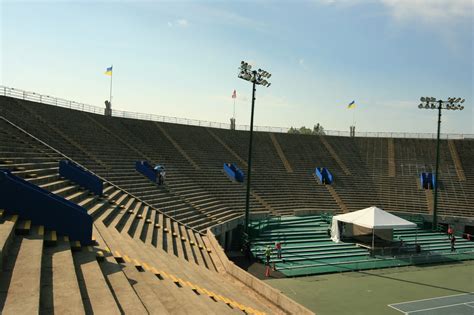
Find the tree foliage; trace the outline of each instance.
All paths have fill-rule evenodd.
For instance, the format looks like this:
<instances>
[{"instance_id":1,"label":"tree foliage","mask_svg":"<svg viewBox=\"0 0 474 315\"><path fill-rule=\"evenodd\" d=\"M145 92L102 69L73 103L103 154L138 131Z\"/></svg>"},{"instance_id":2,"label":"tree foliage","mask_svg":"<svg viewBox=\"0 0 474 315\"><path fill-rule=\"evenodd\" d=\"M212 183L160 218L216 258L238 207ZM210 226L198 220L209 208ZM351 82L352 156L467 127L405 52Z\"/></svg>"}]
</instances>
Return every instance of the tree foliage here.
<instances>
[{"instance_id":1,"label":"tree foliage","mask_svg":"<svg viewBox=\"0 0 474 315\"><path fill-rule=\"evenodd\" d=\"M288 133L293 134L315 135L325 135L324 128L323 126L318 123L315 125L314 125L313 129L307 128L304 126L303 126L299 128L295 128L291 127L288 131Z\"/></svg>"}]
</instances>

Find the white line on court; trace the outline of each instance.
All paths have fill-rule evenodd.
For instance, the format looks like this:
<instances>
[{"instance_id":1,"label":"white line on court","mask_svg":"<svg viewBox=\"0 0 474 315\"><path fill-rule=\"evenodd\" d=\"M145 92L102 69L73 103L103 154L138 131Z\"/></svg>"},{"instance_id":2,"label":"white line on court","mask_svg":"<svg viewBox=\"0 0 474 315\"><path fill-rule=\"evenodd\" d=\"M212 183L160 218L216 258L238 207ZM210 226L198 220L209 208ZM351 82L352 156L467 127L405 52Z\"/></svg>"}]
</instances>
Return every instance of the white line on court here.
<instances>
[{"instance_id":1,"label":"white line on court","mask_svg":"<svg viewBox=\"0 0 474 315\"><path fill-rule=\"evenodd\" d=\"M404 315L408 315L409 314L405 312L400 310L400 309L397 308L391 305L387 305L390 307L404 314Z\"/></svg>"},{"instance_id":2,"label":"white line on court","mask_svg":"<svg viewBox=\"0 0 474 315\"><path fill-rule=\"evenodd\" d=\"M405 314L410 314L424 311L428 311L438 309L444 308L448 308L454 306L465 305L465 303L459 303L455 304L447 305L437 307L422 309L417 310L413 311L411 311Z\"/></svg>"},{"instance_id":3,"label":"white line on court","mask_svg":"<svg viewBox=\"0 0 474 315\"><path fill-rule=\"evenodd\" d=\"M473 303L465 303L465 305L467 305L469 307L474 308L474 305L470 305Z\"/></svg>"},{"instance_id":4,"label":"white line on court","mask_svg":"<svg viewBox=\"0 0 474 315\"><path fill-rule=\"evenodd\" d=\"M390 304L387 306L392 306L405 304L409 304L421 301L433 300L438 299L447 298L457 296L466 295L470 295L474 293L474 292L469 292L471 293L466 293L453 295L443 296L431 298L422 299L410 301L398 303Z\"/></svg>"}]
</instances>

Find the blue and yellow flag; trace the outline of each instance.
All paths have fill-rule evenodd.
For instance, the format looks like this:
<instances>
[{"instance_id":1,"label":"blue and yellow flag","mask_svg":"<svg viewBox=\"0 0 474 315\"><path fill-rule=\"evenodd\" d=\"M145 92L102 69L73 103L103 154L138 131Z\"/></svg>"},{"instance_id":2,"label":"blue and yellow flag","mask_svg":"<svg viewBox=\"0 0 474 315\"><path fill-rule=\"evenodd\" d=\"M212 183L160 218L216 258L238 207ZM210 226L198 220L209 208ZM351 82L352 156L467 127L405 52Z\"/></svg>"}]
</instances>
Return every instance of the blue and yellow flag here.
<instances>
[{"instance_id":1,"label":"blue and yellow flag","mask_svg":"<svg viewBox=\"0 0 474 315\"><path fill-rule=\"evenodd\" d=\"M108 67L105 72L104 74L107 75L112 76L112 68L114 67L110 66L112 67Z\"/></svg>"},{"instance_id":2,"label":"blue and yellow flag","mask_svg":"<svg viewBox=\"0 0 474 315\"><path fill-rule=\"evenodd\" d=\"M356 105L354 100L348 104L347 107L348 109L352 109L355 108Z\"/></svg>"}]
</instances>

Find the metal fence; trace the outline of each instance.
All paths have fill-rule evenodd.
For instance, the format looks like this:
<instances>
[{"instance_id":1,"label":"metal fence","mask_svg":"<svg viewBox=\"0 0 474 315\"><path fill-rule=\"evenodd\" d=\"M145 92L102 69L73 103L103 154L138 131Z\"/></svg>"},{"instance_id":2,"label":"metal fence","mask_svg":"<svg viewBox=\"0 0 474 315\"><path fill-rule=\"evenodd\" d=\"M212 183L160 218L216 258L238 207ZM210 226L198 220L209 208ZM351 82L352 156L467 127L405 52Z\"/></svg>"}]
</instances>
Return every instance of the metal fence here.
<instances>
[{"instance_id":1,"label":"metal fence","mask_svg":"<svg viewBox=\"0 0 474 315\"><path fill-rule=\"evenodd\" d=\"M4 86L0 86L0 96L4 96L52 105L71 109L103 115L105 108L54 97ZM187 125L226 129L230 129L230 123L225 123L165 116L118 110L112 110L112 116L116 117L145 120L172 123ZM356 132L356 137L396 138L436 139L436 133L415 133L393 132ZM287 133L290 128L286 127L258 126L254 126L254 131L281 133ZM441 134L441 139L474 139L474 134ZM347 131L324 130L325 134L331 136L342 136L349 137L351 132ZM236 130L248 131L251 127L248 125L236 125Z\"/></svg>"},{"instance_id":2,"label":"metal fence","mask_svg":"<svg viewBox=\"0 0 474 315\"><path fill-rule=\"evenodd\" d=\"M339 272L356 271L372 269L387 268L395 268L404 266L428 264L451 263L469 260L474 260L474 253L471 249L466 251L450 253L433 251L431 252L423 252L418 254L414 254L399 256L380 256L370 257L369 255L364 259L349 261L325 262L291 265L290 264L278 267L279 270L286 274L286 270L295 271L298 269L321 267L328 269L329 267L329 272ZM313 273L312 271L307 274Z\"/></svg>"}]
</instances>

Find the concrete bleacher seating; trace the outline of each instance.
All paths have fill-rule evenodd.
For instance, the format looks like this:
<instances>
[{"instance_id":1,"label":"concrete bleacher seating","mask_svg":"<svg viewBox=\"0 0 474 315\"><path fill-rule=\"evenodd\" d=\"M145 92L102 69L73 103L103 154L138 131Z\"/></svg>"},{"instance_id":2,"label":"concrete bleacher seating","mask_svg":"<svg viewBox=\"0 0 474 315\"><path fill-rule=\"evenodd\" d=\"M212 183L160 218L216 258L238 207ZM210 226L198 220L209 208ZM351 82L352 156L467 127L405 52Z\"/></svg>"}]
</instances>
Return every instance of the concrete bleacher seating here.
<instances>
[{"instance_id":1,"label":"concrete bleacher seating","mask_svg":"<svg viewBox=\"0 0 474 315\"><path fill-rule=\"evenodd\" d=\"M189 225L202 231L217 224L221 221L230 220L239 216L232 209L228 209L223 205L216 211L215 207L208 210L214 198L188 177L181 175L179 169L185 169L187 162L160 132L158 128L150 122L144 122L140 125L127 126L125 119L117 126L105 117L98 116L92 117L88 114L78 112L68 115L69 111L65 109L58 112L51 110L50 106L46 106L35 112L27 110L21 120L16 119L21 126L28 122L26 129L49 143L53 143L54 147L98 174L106 177L121 187L132 192L146 201L156 206L163 206L163 211L182 219ZM135 171L133 167L135 161L143 159L154 160L166 164L168 169L167 184L165 188L160 188L148 181ZM150 143L144 144L142 139L135 134L134 128L148 133ZM88 133L77 133L77 128L84 128ZM52 130L47 130L48 126L53 126ZM169 144L166 148L164 142Z\"/></svg>"},{"instance_id":2,"label":"concrete bleacher seating","mask_svg":"<svg viewBox=\"0 0 474 315\"><path fill-rule=\"evenodd\" d=\"M5 115L49 144L95 172L186 224L201 231L228 221L240 218L245 207L245 184L230 182L222 172L222 162L234 162L245 171L248 151L248 132L119 118L113 118L35 103L3 98L2 107ZM301 210L344 212L376 205L386 210L429 214L432 207L432 195L418 186L418 176L421 171L432 171L434 167L435 141L427 139L403 139L328 137L257 132L254 141L251 205L252 212L279 215L292 215ZM441 151L439 214L472 217L472 163L464 152L472 152L472 140L451 140L453 146L442 140ZM158 187L133 170L133 162L144 159L167 165L167 185ZM316 184L311 171L317 166L327 168L335 175L332 187ZM461 182L458 174L464 167L466 180ZM15 115L15 111L22 111L22 116Z\"/></svg>"},{"instance_id":3,"label":"concrete bleacher seating","mask_svg":"<svg viewBox=\"0 0 474 315\"><path fill-rule=\"evenodd\" d=\"M2 119L0 123L0 167L12 170L15 174L85 207L94 219L94 235L97 245L84 247L64 235L60 235L0 210L0 242L3 263L0 275L0 307L2 314L35 313L63 313L71 307L78 313L127 313L192 314L196 312L217 314L234 313L281 313L277 307L254 296L249 288L246 293L237 282L217 273L215 264L206 245L205 236L175 220L132 195L107 182L103 196L97 196L71 182L60 178L58 172L58 162L64 156Z\"/></svg>"}]
</instances>

